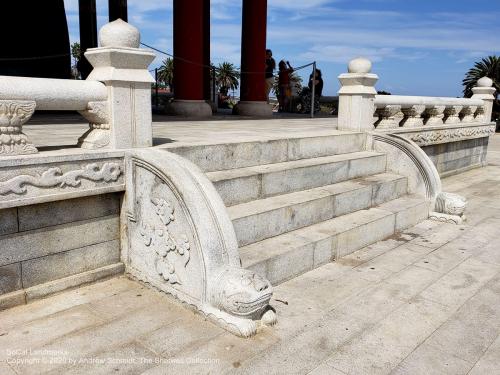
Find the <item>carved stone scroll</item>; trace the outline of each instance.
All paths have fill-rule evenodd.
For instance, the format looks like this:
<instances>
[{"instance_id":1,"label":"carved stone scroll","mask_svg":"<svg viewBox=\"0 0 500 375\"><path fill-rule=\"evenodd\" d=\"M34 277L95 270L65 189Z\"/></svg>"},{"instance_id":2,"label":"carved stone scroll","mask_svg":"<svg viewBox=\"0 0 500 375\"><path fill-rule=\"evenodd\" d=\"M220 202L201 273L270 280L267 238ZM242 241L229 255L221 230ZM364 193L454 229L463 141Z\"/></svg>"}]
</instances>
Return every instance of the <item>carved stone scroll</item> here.
<instances>
[{"instance_id":1,"label":"carved stone scroll","mask_svg":"<svg viewBox=\"0 0 500 375\"><path fill-rule=\"evenodd\" d=\"M179 156L163 150L145 149L132 152L127 156L127 177L126 200L128 222L126 231L127 237L123 242L127 244L122 255L128 273L138 279L194 307L209 319L236 335L248 337L256 333L259 324L273 325L276 321L274 310L268 305L272 294L271 283L253 272L241 268L237 242L233 227L222 200L212 184L196 166Z\"/></svg>"},{"instance_id":2,"label":"carved stone scroll","mask_svg":"<svg viewBox=\"0 0 500 375\"><path fill-rule=\"evenodd\" d=\"M436 199L435 207L435 211L430 214L431 219L443 222L455 224L462 224L466 219L465 215L464 215L467 204L467 200L463 197L459 195L450 193L445 193L443 192L438 195Z\"/></svg>"},{"instance_id":3,"label":"carved stone scroll","mask_svg":"<svg viewBox=\"0 0 500 375\"><path fill-rule=\"evenodd\" d=\"M30 119L34 112L37 104L33 101L7 100L0 100L0 156L21 155L37 153L38 151L28 138L22 131L22 125Z\"/></svg>"},{"instance_id":4,"label":"carved stone scroll","mask_svg":"<svg viewBox=\"0 0 500 375\"><path fill-rule=\"evenodd\" d=\"M84 149L99 149L108 147L110 143L110 132L109 117L108 102L92 102L88 103L87 110L78 112L89 121L90 129L79 138L78 142L78 146Z\"/></svg>"}]
</instances>

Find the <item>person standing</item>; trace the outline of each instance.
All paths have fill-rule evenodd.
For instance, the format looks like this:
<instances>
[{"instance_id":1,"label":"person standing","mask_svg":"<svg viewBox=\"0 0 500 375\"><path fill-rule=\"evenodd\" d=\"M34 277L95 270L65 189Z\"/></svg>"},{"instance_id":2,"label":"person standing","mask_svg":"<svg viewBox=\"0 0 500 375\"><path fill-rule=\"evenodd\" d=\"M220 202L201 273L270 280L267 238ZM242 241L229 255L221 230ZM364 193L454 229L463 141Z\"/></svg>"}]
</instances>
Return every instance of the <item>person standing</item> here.
<instances>
[{"instance_id":1,"label":"person standing","mask_svg":"<svg viewBox=\"0 0 500 375\"><path fill-rule=\"evenodd\" d=\"M269 96L272 89L274 85L275 79L274 75L274 71L276 68L276 63L273 57L272 56L272 52L269 48L266 51L266 69L265 73L266 85L266 94L268 102L269 100Z\"/></svg>"},{"instance_id":2,"label":"person standing","mask_svg":"<svg viewBox=\"0 0 500 375\"><path fill-rule=\"evenodd\" d=\"M289 62L282 60L279 64L279 94L278 98L279 102L279 112L283 112L289 109L289 102L291 94L291 88L290 84L291 80L290 76L294 71Z\"/></svg>"},{"instance_id":3,"label":"person standing","mask_svg":"<svg viewBox=\"0 0 500 375\"><path fill-rule=\"evenodd\" d=\"M310 75L308 87L312 96L313 88L314 85L314 91L315 95L314 102L314 111L315 113L320 111L320 98L322 94L324 83L322 78L322 74L321 70L317 69L315 71L315 77L313 78L314 73Z\"/></svg>"}]
</instances>

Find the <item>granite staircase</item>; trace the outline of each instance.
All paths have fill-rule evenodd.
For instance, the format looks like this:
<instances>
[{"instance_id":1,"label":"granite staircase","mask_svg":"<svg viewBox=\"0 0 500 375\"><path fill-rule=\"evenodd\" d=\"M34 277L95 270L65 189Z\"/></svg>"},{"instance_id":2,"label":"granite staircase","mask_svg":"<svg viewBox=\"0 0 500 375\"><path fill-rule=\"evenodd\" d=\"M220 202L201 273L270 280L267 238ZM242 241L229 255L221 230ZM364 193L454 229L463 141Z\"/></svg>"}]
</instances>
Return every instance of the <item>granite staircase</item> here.
<instances>
[{"instance_id":1,"label":"granite staircase","mask_svg":"<svg viewBox=\"0 0 500 375\"><path fill-rule=\"evenodd\" d=\"M199 166L213 183L227 207L239 242L242 265L266 277L276 285L322 265L347 255L361 248L386 238L427 218L430 206L425 199L407 194L407 178L386 172L386 154L365 150L366 135L362 133L351 133L336 132L327 136L282 139L195 147L177 148L170 150L189 159Z\"/></svg>"}]
</instances>

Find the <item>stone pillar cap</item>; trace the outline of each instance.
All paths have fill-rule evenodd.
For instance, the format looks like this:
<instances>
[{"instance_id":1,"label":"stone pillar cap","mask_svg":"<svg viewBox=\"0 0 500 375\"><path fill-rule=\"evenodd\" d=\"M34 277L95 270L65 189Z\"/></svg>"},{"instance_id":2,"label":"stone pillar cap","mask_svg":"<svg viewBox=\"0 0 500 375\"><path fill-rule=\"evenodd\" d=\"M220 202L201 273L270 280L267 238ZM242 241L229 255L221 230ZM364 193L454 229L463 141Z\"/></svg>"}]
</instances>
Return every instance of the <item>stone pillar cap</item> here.
<instances>
[{"instance_id":1,"label":"stone pillar cap","mask_svg":"<svg viewBox=\"0 0 500 375\"><path fill-rule=\"evenodd\" d=\"M354 73L365 74L370 73L372 68L372 64L370 60L367 59L362 57L358 57L358 58L351 60L348 65L348 72L350 73Z\"/></svg>"},{"instance_id":2,"label":"stone pillar cap","mask_svg":"<svg viewBox=\"0 0 500 375\"><path fill-rule=\"evenodd\" d=\"M118 19L105 25L99 30L99 42L101 47L135 48L140 48L140 34L139 30L121 19Z\"/></svg>"},{"instance_id":3,"label":"stone pillar cap","mask_svg":"<svg viewBox=\"0 0 500 375\"><path fill-rule=\"evenodd\" d=\"M487 77L483 77L477 81L477 87L492 87L493 85L493 81L491 78Z\"/></svg>"}]
</instances>

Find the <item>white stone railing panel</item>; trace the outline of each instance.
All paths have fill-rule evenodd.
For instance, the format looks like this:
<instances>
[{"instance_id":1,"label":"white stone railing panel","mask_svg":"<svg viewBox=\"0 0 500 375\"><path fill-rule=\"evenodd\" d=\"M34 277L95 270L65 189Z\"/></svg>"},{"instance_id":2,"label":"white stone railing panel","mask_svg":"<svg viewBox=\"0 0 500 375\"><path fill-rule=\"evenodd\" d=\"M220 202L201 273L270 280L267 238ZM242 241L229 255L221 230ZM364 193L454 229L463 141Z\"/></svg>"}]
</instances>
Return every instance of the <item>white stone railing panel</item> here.
<instances>
[{"instance_id":1,"label":"white stone railing panel","mask_svg":"<svg viewBox=\"0 0 500 375\"><path fill-rule=\"evenodd\" d=\"M135 28L120 19L104 26L100 31L99 36L101 47L88 50L85 55L94 68L87 81L20 77L0 77L0 156L23 155L37 153L35 146L22 131L22 125L28 121L36 110L76 110L89 121L90 128L78 141L78 146L85 149L126 149L152 146L151 83L155 81L148 71L148 67L155 57L154 53L140 49L140 32Z\"/></svg>"},{"instance_id":2,"label":"white stone railing panel","mask_svg":"<svg viewBox=\"0 0 500 375\"><path fill-rule=\"evenodd\" d=\"M481 99L434 97L383 95L377 95L374 100L375 112L377 119L374 125L378 130L405 127L417 127L455 124L485 122L484 116L486 103ZM404 114L402 118L396 116L400 113Z\"/></svg>"},{"instance_id":3,"label":"white stone railing panel","mask_svg":"<svg viewBox=\"0 0 500 375\"><path fill-rule=\"evenodd\" d=\"M379 77L371 72L372 64L368 59L358 58L349 62L348 73L343 73L338 77L341 85L339 92L339 107L338 130L365 131L377 130L390 131L401 127L408 128L420 128L424 129L429 126L454 126L460 124L478 124L491 125L492 112L495 89L490 78L484 77L478 80L477 87L473 88L473 98L459 98L383 95L377 95L375 85Z\"/></svg>"},{"instance_id":4,"label":"white stone railing panel","mask_svg":"<svg viewBox=\"0 0 500 375\"><path fill-rule=\"evenodd\" d=\"M27 100L36 102L36 110L73 110L77 111L86 110L89 102L106 101L108 97L107 88L102 82L95 81L35 78L21 77L14 77L0 76L0 100L26 101Z\"/></svg>"}]
</instances>

